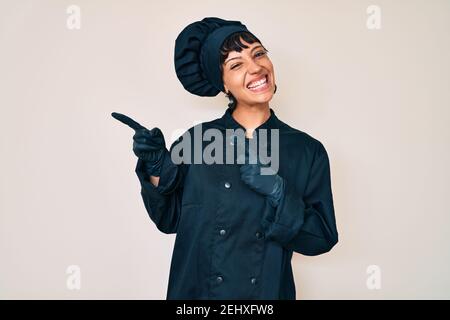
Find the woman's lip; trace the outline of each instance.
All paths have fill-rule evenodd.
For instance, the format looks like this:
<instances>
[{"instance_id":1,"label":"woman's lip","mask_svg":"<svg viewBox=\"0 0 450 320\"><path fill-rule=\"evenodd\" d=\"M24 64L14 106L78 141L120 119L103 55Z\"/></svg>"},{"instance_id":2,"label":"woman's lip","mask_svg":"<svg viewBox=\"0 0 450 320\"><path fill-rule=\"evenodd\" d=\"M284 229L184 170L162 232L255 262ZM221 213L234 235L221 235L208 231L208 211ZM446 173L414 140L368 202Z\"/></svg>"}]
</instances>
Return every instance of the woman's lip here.
<instances>
[{"instance_id":1,"label":"woman's lip","mask_svg":"<svg viewBox=\"0 0 450 320\"><path fill-rule=\"evenodd\" d=\"M270 79L268 75L266 75L266 84L256 89L250 89L247 87L248 90L253 93L260 93L265 91L269 89L270 87Z\"/></svg>"},{"instance_id":2,"label":"woman's lip","mask_svg":"<svg viewBox=\"0 0 450 320\"><path fill-rule=\"evenodd\" d=\"M266 78L267 80L268 76L266 73L265 75L261 76L261 77L251 81L249 83L248 82L246 86L248 89L248 87L251 83L259 81L263 79L264 78Z\"/></svg>"}]
</instances>

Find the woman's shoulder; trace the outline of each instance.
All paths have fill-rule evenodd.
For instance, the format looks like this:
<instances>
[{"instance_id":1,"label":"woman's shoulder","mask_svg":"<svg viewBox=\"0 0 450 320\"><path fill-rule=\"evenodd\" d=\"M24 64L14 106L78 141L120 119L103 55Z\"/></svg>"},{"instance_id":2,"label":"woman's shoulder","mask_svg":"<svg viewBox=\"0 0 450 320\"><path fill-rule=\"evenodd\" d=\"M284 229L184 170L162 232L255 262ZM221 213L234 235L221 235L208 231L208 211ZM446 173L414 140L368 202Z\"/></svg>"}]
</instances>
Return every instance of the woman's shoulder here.
<instances>
[{"instance_id":1,"label":"woman's shoulder","mask_svg":"<svg viewBox=\"0 0 450 320\"><path fill-rule=\"evenodd\" d=\"M316 136L294 127L278 119L280 132L280 138L284 137L294 139L298 142L316 147L323 144L321 142Z\"/></svg>"}]
</instances>

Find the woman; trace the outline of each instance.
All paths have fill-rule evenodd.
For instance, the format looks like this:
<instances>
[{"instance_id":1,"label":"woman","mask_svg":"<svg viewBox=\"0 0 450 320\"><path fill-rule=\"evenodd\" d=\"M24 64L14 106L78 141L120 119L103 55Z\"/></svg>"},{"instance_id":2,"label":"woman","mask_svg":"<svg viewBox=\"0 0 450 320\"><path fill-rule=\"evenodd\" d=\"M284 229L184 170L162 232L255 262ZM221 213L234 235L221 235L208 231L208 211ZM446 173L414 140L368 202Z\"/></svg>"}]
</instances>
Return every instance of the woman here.
<instances>
[{"instance_id":1,"label":"woman","mask_svg":"<svg viewBox=\"0 0 450 320\"><path fill-rule=\"evenodd\" d=\"M230 99L229 107L221 118L192 127L167 150L162 133L158 128L148 130L125 116L118 114L112 115L135 129L133 149L139 159L135 170L141 184L141 193L146 210L158 229L165 233L176 233L167 294L167 299L296 299L296 293L291 266L291 258L294 251L306 255L318 255L328 251L338 242L331 187L329 160L324 146L317 140L305 133L289 126L277 118L269 103L276 90L274 68L261 41L238 21L228 21L217 18L206 18L187 26L177 38L175 48L175 64L177 75L186 90L200 96L214 96L223 91ZM195 152L205 155L210 148L211 136L204 138L209 129L220 132L224 138L217 134L214 141L222 143L213 153L223 152L231 163L223 161L197 161ZM268 175L262 171L268 164L262 161L262 153L256 153L250 144L258 140L263 143L257 145L258 150L270 147L271 159L280 162ZM238 135L238 131L245 132L243 150ZM202 140L193 138L200 131ZM182 162L174 160L182 153ZM249 161L254 155L257 161Z\"/></svg>"}]
</instances>

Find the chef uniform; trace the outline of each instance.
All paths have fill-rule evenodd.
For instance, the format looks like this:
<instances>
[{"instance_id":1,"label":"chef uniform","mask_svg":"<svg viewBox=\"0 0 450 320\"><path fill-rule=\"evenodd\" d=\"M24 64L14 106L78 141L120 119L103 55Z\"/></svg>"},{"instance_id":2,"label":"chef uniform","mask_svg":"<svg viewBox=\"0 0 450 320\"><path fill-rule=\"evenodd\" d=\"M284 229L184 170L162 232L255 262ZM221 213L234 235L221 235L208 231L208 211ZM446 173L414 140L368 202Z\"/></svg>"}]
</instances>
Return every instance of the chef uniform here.
<instances>
[{"instance_id":1,"label":"chef uniform","mask_svg":"<svg viewBox=\"0 0 450 320\"><path fill-rule=\"evenodd\" d=\"M164 157L158 187L153 186L146 173L143 161L139 159L135 170L141 185L141 194L146 210L158 229L167 234L176 233L166 299L296 299L296 292L291 265L292 253L296 252L306 255L318 255L329 251L338 241L331 186L329 158L322 143L306 133L291 127L279 119L270 107L270 117L254 131L254 137L258 140L263 129L267 130L269 138L271 130L279 130L279 168L277 173L284 181L282 197L274 208L265 196L251 189L241 180L240 164L236 163L237 151L234 155L234 163L194 163L195 144L199 142L202 152L210 142L205 139L192 141L190 157L185 157L183 163L177 163L169 156ZM177 38L175 48L175 64L177 76L188 91L201 96L216 95L223 90L223 84L217 74L218 60L216 53L226 37L236 32L249 30L239 22L222 20L218 18L205 18L186 27ZM203 133L210 128L223 132L223 154L235 144L225 129L246 129L232 117L232 109L228 108L221 117L192 127L171 145L170 154L179 143L195 136L195 131Z\"/></svg>"}]
</instances>

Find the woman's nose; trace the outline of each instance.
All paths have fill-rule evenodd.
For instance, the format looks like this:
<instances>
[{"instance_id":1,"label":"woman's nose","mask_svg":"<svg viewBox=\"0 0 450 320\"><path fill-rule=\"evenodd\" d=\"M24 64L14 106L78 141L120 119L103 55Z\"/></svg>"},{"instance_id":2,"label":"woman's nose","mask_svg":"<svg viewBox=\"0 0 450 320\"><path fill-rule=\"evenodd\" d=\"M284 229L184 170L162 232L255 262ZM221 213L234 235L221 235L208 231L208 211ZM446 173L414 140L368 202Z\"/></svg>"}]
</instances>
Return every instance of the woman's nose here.
<instances>
[{"instance_id":1,"label":"woman's nose","mask_svg":"<svg viewBox=\"0 0 450 320\"><path fill-rule=\"evenodd\" d=\"M248 69L249 73L258 73L262 68L257 62L251 59L249 62Z\"/></svg>"}]
</instances>

